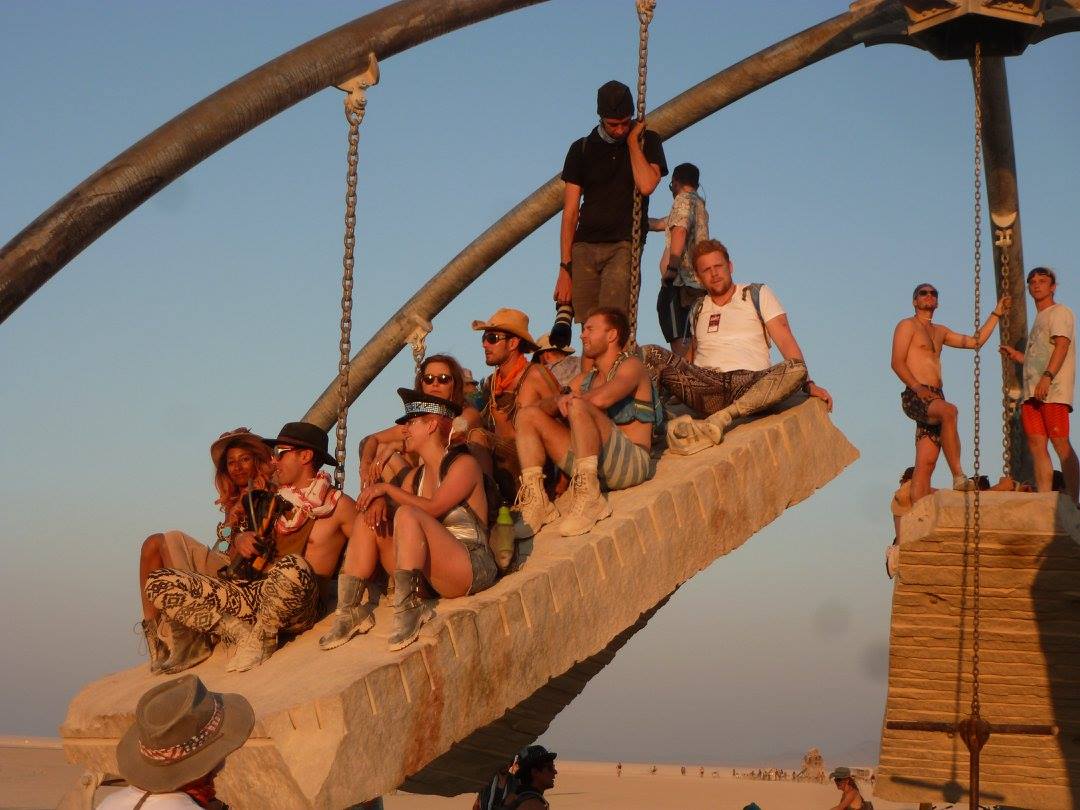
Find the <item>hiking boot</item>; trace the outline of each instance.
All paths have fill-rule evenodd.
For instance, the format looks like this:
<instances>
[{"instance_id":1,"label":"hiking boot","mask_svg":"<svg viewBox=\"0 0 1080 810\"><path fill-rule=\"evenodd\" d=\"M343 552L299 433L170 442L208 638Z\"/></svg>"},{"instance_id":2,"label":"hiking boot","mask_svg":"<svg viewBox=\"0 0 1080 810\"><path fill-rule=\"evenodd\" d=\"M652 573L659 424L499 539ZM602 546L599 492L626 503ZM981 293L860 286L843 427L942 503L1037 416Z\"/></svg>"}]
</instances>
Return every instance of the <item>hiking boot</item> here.
<instances>
[{"instance_id":1,"label":"hiking boot","mask_svg":"<svg viewBox=\"0 0 1080 810\"><path fill-rule=\"evenodd\" d=\"M703 419L694 419L688 415L679 416L669 421L667 427L667 438L668 448L676 454L691 455L707 448L718 445L722 442L724 432L732 421L732 417L725 409Z\"/></svg>"},{"instance_id":2,"label":"hiking boot","mask_svg":"<svg viewBox=\"0 0 1080 810\"><path fill-rule=\"evenodd\" d=\"M325 651L341 646L357 635L367 632L376 624L370 600L366 606L360 603L369 589L368 581L342 573L338 578L337 606L334 615L334 621L329 631L319 639L319 648Z\"/></svg>"},{"instance_id":3,"label":"hiking boot","mask_svg":"<svg viewBox=\"0 0 1080 810\"><path fill-rule=\"evenodd\" d=\"M161 672L163 663L170 655L170 650L158 634L158 619L144 619L139 624L146 643L149 660L150 674L156 674Z\"/></svg>"},{"instance_id":4,"label":"hiking boot","mask_svg":"<svg viewBox=\"0 0 1080 810\"><path fill-rule=\"evenodd\" d=\"M895 542L886 548L885 557L885 565L887 574L890 579L894 579L898 570L900 551L900 546Z\"/></svg>"},{"instance_id":5,"label":"hiking boot","mask_svg":"<svg viewBox=\"0 0 1080 810\"><path fill-rule=\"evenodd\" d=\"M258 621L251 625L237 619L227 628L222 628L223 632L228 632L229 637L236 639L236 649L226 668L226 672L244 672L259 665L271 656L277 648L277 631L271 632Z\"/></svg>"},{"instance_id":6,"label":"hiking boot","mask_svg":"<svg viewBox=\"0 0 1080 810\"><path fill-rule=\"evenodd\" d=\"M399 650L411 644L418 638L422 625L434 617L434 600L425 599L421 594L423 579L421 571L416 569L408 571L396 570L393 575L395 582L395 602L394 607L395 629L388 641L391 650Z\"/></svg>"},{"instance_id":7,"label":"hiking boot","mask_svg":"<svg viewBox=\"0 0 1080 810\"><path fill-rule=\"evenodd\" d=\"M581 535L587 532L599 521L611 515L612 509L606 497L601 493L595 465L595 456L589 466L584 458L575 465L575 471L570 486L573 501L569 514L559 525L560 534L565 537Z\"/></svg>"},{"instance_id":8,"label":"hiking boot","mask_svg":"<svg viewBox=\"0 0 1080 810\"><path fill-rule=\"evenodd\" d=\"M965 492L977 490L977 482L972 478L966 477L962 472L961 474L953 476L952 489L955 491L960 491Z\"/></svg>"},{"instance_id":9,"label":"hiking boot","mask_svg":"<svg viewBox=\"0 0 1080 810\"><path fill-rule=\"evenodd\" d=\"M160 672L166 674L175 674L195 666L209 658L213 652L205 633L198 632L176 621L169 622L172 639L172 651L169 657L161 663Z\"/></svg>"},{"instance_id":10,"label":"hiking boot","mask_svg":"<svg viewBox=\"0 0 1080 810\"><path fill-rule=\"evenodd\" d=\"M545 490L542 468L538 467L524 468L520 479L520 485L513 509L516 514L514 525L514 535L516 540L524 540L537 534L545 524L552 522L560 516L558 509L549 499Z\"/></svg>"}]
</instances>

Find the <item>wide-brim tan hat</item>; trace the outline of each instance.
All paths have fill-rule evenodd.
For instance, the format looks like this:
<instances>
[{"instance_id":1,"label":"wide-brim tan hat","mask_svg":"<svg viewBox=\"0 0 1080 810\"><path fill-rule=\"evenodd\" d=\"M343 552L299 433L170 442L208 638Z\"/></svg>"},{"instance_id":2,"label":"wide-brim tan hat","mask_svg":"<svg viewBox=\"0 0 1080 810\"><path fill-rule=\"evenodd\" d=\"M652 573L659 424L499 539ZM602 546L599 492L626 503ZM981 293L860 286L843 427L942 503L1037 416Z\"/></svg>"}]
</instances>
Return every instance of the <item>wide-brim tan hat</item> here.
<instances>
[{"instance_id":1,"label":"wide-brim tan hat","mask_svg":"<svg viewBox=\"0 0 1080 810\"><path fill-rule=\"evenodd\" d=\"M264 450L261 438L255 434L247 427L240 427L222 434L210 445L210 455L215 469L220 468L222 458L231 446L240 445L247 447L266 460L269 460L268 451Z\"/></svg>"},{"instance_id":2,"label":"wide-brim tan hat","mask_svg":"<svg viewBox=\"0 0 1080 810\"><path fill-rule=\"evenodd\" d=\"M519 338L522 342L522 351L528 353L536 350L537 344L529 331L529 318L525 313L519 310L510 308L500 308L487 321L473 320L472 329L476 331L501 331Z\"/></svg>"},{"instance_id":3,"label":"wide-brim tan hat","mask_svg":"<svg viewBox=\"0 0 1080 810\"><path fill-rule=\"evenodd\" d=\"M557 351L567 356L574 354L575 350L573 346L561 347L552 345L550 339L550 333L545 333L538 338L536 352L551 351Z\"/></svg>"},{"instance_id":4,"label":"wide-brim tan hat","mask_svg":"<svg viewBox=\"0 0 1080 810\"><path fill-rule=\"evenodd\" d=\"M173 791L210 773L233 751L241 747L251 734L255 719L252 707L242 695L210 692L196 675L186 675L152 688L141 697L136 707L134 723L117 745L117 759L120 775L135 787L153 793Z\"/></svg>"}]
</instances>

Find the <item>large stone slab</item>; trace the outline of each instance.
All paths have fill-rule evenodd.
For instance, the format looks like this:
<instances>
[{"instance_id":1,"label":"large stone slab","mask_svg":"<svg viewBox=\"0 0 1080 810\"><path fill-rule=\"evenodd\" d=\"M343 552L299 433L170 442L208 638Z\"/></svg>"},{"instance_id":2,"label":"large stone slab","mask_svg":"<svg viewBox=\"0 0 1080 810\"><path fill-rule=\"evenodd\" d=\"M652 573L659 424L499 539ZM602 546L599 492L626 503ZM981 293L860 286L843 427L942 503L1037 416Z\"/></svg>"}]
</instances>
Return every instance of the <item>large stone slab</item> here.
<instances>
[{"instance_id":1,"label":"large stone slab","mask_svg":"<svg viewBox=\"0 0 1080 810\"><path fill-rule=\"evenodd\" d=\"M982 752L980 784L982 804L1046 810L1069 810L1080 805L1080 511L1062 495L983 492L980 497L980 696L981 715L990 722L1057 726L1056 736L993 735ZM973 497L953 492L940 492L919 502L902 523L899 580L894 589L888 699L884 721L932 721L953 723L969 715L972 684L972 537L964 528L972 524ZM942 733L893 730L883 726L881 754L874 795L897 801L951 803L966 795L969 764L967 749L959 739Z\"/></svg>"},{"instance_id":2,"label":"large stone slab","mask_svg":"<svg viewBox=\"0 0 1080 810\"><path fill-rule=\"evenodd\" d=\"M342 808L406 784L410 789L452 795L474 787L523 743L536 738L556 714L658 605L685 581L833 478L857 457L857 451L831 423L820 401L812 400L733 429L722 445L689 458L665 455L652 482L612 496L614 515L585 537L561 538L549 529L537 537L525 566L480 595L440 602L438 617L411 647L395 653L385 649L390 618L381 607L375 631L331 652L321 652L316 645L327 621L287 645L262 666L247 673L224 673L224 657L216 656L195 670L212 689L244 693L255 709L257 721L251 740L232 756L219 781L221 793L234 808ZM100 771L115 772L115 742L131 722L137 697L157 682L145 665L106 677L84 688L72 702L61 730L68 759Z\"/></svg>"}]
</instances>

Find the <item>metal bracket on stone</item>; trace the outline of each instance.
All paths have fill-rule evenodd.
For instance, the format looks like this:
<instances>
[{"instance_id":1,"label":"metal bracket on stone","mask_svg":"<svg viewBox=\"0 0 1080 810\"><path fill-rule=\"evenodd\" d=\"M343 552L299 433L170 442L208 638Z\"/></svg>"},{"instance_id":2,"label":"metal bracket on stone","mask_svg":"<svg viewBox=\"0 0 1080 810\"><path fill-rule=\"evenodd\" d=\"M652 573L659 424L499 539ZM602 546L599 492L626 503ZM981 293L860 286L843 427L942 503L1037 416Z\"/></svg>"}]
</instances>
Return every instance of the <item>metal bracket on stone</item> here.
<instances>
[{"instance_id":1,"label":"metal bracket on stone","mask_svg":"<svg viewBox=\"0 0 1080 810\"><path fill-rule=\"evenodd\" d=\"M1013 226L1017 218L1017 212L1014 211L1006 214L991 214L991 219L994 226L994 245L1000 248L1004 248L1011 247L1013 242Z\"/></svg>"}]
</instances>

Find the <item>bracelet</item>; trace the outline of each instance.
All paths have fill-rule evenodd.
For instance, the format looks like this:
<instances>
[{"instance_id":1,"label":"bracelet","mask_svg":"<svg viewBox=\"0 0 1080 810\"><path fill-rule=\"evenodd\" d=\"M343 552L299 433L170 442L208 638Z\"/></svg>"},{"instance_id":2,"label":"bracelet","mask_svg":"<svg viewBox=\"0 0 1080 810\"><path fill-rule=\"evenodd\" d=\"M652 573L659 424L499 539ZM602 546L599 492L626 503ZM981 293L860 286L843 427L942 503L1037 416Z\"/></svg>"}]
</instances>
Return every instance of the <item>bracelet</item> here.
<instances>
[{"instance_id":1,"label":"bracelet","mask_svg":"<svg viewBox=\"0 0 1080 810\"><path fill-rule=\"evenodd\" d=\"M1055 377L1055 373L1047 369L1043 372L1043 376L1045 376L1049 377L1051 381L1053 381Z\"/></svg>"},{"instance_id":2,"label":"bracelet","mask_svg":"<svg viewBox=\"0 0 1080 810\"><path fill-rule=\"evenodd\" d=\"M566 262L560 262L560 268L564 270L569 274L572 275L572 271L573 261L568 261Z\"/></svg>"}]
</instances>

